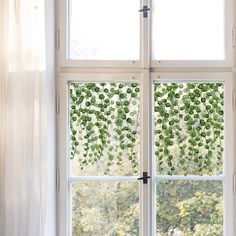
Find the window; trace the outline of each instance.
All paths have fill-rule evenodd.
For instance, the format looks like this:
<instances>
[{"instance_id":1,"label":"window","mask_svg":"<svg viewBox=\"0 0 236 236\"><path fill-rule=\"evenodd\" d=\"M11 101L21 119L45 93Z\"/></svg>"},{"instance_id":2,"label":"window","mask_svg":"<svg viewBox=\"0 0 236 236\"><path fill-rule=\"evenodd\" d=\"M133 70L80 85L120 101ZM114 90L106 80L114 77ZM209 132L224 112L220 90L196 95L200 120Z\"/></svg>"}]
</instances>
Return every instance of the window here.
<instances>
[{"instance_id":1,"label":"window","mask_svg":"<svg viewBox=\"0 0 236 236\"><path fill-rule=\"evenodd\" d=\"M233 221L234 217L233 206L234 188L234 122L233 118L235 98L232 68L231 7L231 0L207 0L203 1L167 0L140 1L136 0L123 1L93 0L60 0L60 23L58 27L58 75L58 173L57 177L58 197L58 235L63 236L109 236L129 236L204 235L229 236L234 235Z\"/></svg>"},{"instance_id":2,"label":"window","mask_svg":"<svg viewBox=\"0 0 236 236\"><path fill-rule=\"evenodd\" d=\"M199 1L195 0L180 0L176 1L172 0L156 0L154 3L153 28L154 42L154 59L157 60L225 60L225 36L224 32L225 28L225 19L224 15L225 10L224 6L225 2L222 0L203 0Z\"/></svg>"},{"instance_id":3,"label":"window","mask_svg":"<svg viewBox=\"0 0 236 236\"><path fill-rule=\"evenodd\" d=\"M69 12L70 10L69 18L68 39L69 37L68 46L68 58L74 60L139 60L139 47L140 49L139 40L140 29L139 25L140 18L137 12L139 9L139 1L137 0L128 1L122 0L118 1L114 0L102 0L98 1L94 0L86 0L82 1L74 0L69 0ZM122 12L122 17L119 16Z\"/></svg>"},{"instance_id":4,"label":"window","mask_svg":"<svg viewBox=\"0 0 236 236\"><path fill-rule=\"evenodd\" d=\"M153 125L154 139L154 149L155 165L153 162L153 169L155 170L156 190L156 235L164 235L168 233L174 234L179 232L190 233L194 235L231 235L226 226L228 209L226 192L231 190L227 184L230 180L229 172L230 167L227 163L232 162L227 157L229 137L225 120L229 122L230 118L226 115L231 113L227 104L230 82L230 78L223 80L217 75L212 76L212 79L208 74L208 79L200 79L195 72L195 77L191 79L191 75L183 76L173 75L161 80L155 81L154 75L154 121Z\"/></svg>"}]
</instances>

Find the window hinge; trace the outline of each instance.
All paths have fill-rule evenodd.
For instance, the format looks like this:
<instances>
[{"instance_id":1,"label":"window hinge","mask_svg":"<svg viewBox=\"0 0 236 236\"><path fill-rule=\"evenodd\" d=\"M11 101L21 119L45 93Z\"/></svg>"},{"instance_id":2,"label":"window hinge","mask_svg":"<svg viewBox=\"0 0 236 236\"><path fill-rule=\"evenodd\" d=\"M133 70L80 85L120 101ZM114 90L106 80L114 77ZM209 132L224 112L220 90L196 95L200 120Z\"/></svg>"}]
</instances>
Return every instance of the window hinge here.
<instances>
[{"instance_id":1,"label":"window hinge","mask_svg":"<svg viewBox=\"0 0 236 236\"><path fill-rule=\"evenodd\" d=\"M148 17L148 11L152 10L147 6L145 4L142 9L141 9L138 11L143 13L143 17L146 18Z\"/></svg>"},{"instance_id":2,"label":"window hinge","mask_svg":"<svg viewBox=\"0 0 236 236\"><path fill-rule=\"evenodd\" d=\"M61 171L57 170L56 175L56 190L59 191L60 191L60 172Z\"/></svg>"},{"instance_id":3,"label":"window hinge","mask_svg":"<svg viewBox=\"0 0 236 236\"><path fill-rule=\"evenodd\" d=\"M236 174L234 172L233 175L233 193L236 193Z\"/></svg>"},{"instance_id":4,"label":"window hinge","mask_svg":"<svg viewBox=\"0 0 236 236\"><path fill-rule=\"evenodd\" d=\"M232 95L232 106L233 110L236 110L236 92L233 88Z\"/></svg>"},{"instance_id":5,"label":"window hinge","mask_svg":"<svg viewBox=\"0 0 236 236\"><path fill-rule=\"evenodd\" d=\"M60 96L57 92L56 97L56 113L59 114L60 114Z\"/></svg>"},{"instance_id":6,"label":"window hinge","mask_svg":"<svg viewBox=\"0 0 236 236\"><path fill-rule=\"evenodd\" d=\"M234 26L232 30L232 47L235 48L236 46L236 26Z\"/></svg>"},{"instance_id":7,"label":"window hinge","mask_svg":"<svg viewBox=\"0 0 236 236\"><path fill-rule=\"evenodd\" d=\"M56 46L57 50L60 50L60 40L61 34L60 33L60 29L57 29L56 34Z\"/></svg>"}]
</instances>

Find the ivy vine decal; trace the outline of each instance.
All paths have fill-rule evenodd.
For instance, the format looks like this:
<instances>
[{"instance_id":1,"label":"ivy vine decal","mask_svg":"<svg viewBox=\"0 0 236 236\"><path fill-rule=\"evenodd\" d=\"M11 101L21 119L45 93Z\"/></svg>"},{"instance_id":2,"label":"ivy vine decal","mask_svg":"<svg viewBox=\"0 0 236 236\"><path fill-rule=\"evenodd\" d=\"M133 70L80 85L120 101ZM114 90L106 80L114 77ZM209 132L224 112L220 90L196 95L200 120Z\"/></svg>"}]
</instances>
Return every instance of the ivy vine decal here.
<instances>
[{"instance_id":1,"label":"ivy vine decal","mask_svg":"<svg viewBox=\"0 0 236 236\"><path fill-rule=\"evenodd\" d=\"M170 175L176 174L181 175L195 174L200 175L210 175L222 173L223 152L224 112L224 88L222 83L155 83L154 88L154 105L155 115L154 117L155 151L158 173ZM110 174L111 167L118 166L122 167L122 163L130 163L132 167L130 174L138 173L139 168L138 164L139 148L139 109L140 91L138 83L70 83L70 122L71 140L70 144L71 148L70 159L78 158L81 170L102 160L106 166L104 174Z\"/></svg>"},{"instance_id":2,"label":"ivy vine decal","mask_svg":"<svg viewBox=\"0 0 236 236\"><path fill-rule=\"evenodd\" d=\"M181 175L187 175L191 174L195 175L210 175L222 173L223 150L224 128L224 89L222 83L155 83L154 88L155 108L155 153L157 160L157 165L158 173L170 175L176 174Z\"/></svg>"},{"instance_id":3,"label":"ivy vine decal","mask_svg":"<svg viewBox=\"0 0 236 236\"><path fill-rule=\"evenodd\" d=\"M70 128L71 136L70 149L71 151L70 156L71 160L78 157L81 171L88 166L93 165L101 160L106 165L104 174L109 174L111 167L120 166L125 162L130 162L132 167L131 173L137 173L139 168L138 164L139 146L139 110L140 89L138 83L70 83Z\"/></svg>"}]
</instances>

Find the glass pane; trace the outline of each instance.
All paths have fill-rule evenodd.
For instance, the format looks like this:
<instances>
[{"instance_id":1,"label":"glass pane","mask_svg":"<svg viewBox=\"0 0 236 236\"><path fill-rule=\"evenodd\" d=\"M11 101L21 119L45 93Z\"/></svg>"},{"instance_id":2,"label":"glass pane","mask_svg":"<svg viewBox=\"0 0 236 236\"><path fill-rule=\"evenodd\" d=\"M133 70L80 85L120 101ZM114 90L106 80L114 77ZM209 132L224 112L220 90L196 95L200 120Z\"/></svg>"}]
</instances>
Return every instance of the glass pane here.
<instances>
[{"instance_id":1,"label":"glass pane","mask_svg":"<svg viewBox=\"0 0 236 236\"><path fill-rule=\"evenodd\" d=\"M139 146L140 140L140 127L139 112L140 89L138 83L70 83L70 127L71 137L70 142L71 150L70 157L72 160L73 175L137 175L139 168L139 156L140 150Z\"/></svg>"},{"instance_id":2,"label":"glass pane","mask_svg":"<svg viewBox=\"0 0 236 236\"><path fill-rule=\"evenodd\" d=\"M72 207L72 226L73 236L103 236L107 235L114 236L139 236L139 200L138 191L139 193L138 183L128 182L113 183L99 182L82 182L73 184Z\"/></svg>"},{"instance_id":3,"label":"glass pane","mask_svg":"<svg viewBox=\"0 0 236 236\"><path fill-rule=\"evenodd\" d=\"M154 59L161 60L221 60L225 59L225 48L224 10L224 0L155 0L153 21L154 27L153 26Z\"/></svg>"},{"instance_id":4,"label":"glass pane","mask_svg":"<svg viewBox=\"0 0 236 236\"><path fill-rule=\"evenodd\" d=\"M155 153L157 160L157 170L158 174L195 175L214 175L221 174L223 170L224 133L224 85L221 83L154 83L155 113L154 112L155 131Z\"/></svg>"},{"instance_id":5,"label":"glass pane","mask_svg":"<svg viewBox=\"0 0 236 236\"><path fill-rule=\"evenodd\" d=\"M138 0L70 0L69 25L69 59L90 60L139 60L140 16L138 12L140 5L140 1Z\"/></svg>"},{"instance_id":6,"label":"glass pane","mask_svg":"<svg viewBox=\"0 0 236 236\"><path fill-rule=\"evenodd\" d=\"M157 192L157 236L177 235L184 236L223 236L223 185L221 181L171 181L167 183L164 181L157 181Z\"/></svg>"}]
</instances>

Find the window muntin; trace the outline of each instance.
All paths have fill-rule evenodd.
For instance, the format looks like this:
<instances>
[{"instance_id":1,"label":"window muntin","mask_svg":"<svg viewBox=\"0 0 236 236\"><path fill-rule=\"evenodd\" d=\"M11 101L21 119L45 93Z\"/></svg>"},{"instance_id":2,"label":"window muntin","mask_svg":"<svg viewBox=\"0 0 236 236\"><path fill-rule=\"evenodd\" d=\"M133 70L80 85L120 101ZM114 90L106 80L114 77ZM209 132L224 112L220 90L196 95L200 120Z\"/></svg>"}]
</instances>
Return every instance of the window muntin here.
<instances>
[{"instance_id":1,"label":"window muntin","mask_svg":"<svg viewBox=\"0 0 236 236\"><path fill-rule=\"evenodd\" d=\"M140 5L140 1L138 0L79 0L69 0L68 51L68 59L73 60L140 60L140 15L138 12Z\"/></svg>"},{"instance_id":2,"label":"window muntin","mask_svg":"<svg viewBox=\"0 0 236 236\"><path fill-rule=\"evenodd\" d=\"M171 0L154 0L153 25L153 60L187 60L198 61L221 60L225 60L226 56L225 23L226 19L225 6L225 0L177 0L179 1Z\"/></svg>"}]
</instances>

